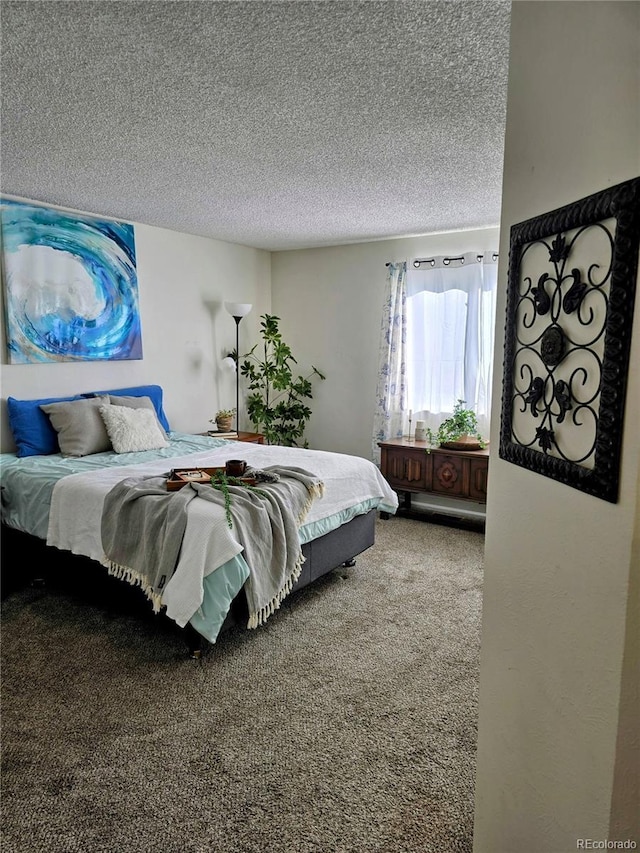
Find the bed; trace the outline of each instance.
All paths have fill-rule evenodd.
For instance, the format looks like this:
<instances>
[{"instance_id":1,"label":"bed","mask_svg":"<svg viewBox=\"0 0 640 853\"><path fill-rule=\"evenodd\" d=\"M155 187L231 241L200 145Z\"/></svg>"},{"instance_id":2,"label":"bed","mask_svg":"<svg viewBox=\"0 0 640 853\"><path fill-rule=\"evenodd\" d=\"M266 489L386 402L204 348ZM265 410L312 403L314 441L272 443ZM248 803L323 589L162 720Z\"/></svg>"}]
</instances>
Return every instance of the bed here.
<instances>
[{"instance_id":1,"label":"bed","mask_svg":"<svg viewBox=\"0 0 640 853\"><path fill-rule=\"evenodd\" d=\"M105 553L105 514L114 523L113 502L117 489L152 488L166 492L166 481L176 469L223 468L229 459L244 459L250 471L264 474L268 481L258 483L263 500L267 489L285 513L293 498L280 492L285 485L303 490L292 478L321 484L316 493L307 485L305 511L297 515L295 548L276 531L275 539L286 541L289 552L300 551L298 567L273 607L256 621L251 615L249 587L262 583L252 535L239 535L254 516L238 517L240 498L232 497L235 528L219 498L212 501L212 486L189 483L176 493L184 503L184 522L178 537L166 537L165 545L178 542L171 572L163 576L161 591L147 591L154 608L183 628L191 655L198 656L204 640L213 644L227 626L245 620L251 629L263 624L285 596L353 559L373 544L376 513L395 513L398 497L372 462L356 456L306 449L252 444L172 431L164 411L162 386L151 385L87 392L73 397L6 401L17 451L0 455L3 533L10 531L45 544L50 553L72 554L103 566L126 581L143 585L137 576L118 571L121 566ZM176 506L175 496L157 495L163 506ZM140 508L154 498L145 494L136 504ZM161 554L171 553L171 547L162 547ZM146 540L153 554L150 531Z\"/></svg>"}]
</instances>

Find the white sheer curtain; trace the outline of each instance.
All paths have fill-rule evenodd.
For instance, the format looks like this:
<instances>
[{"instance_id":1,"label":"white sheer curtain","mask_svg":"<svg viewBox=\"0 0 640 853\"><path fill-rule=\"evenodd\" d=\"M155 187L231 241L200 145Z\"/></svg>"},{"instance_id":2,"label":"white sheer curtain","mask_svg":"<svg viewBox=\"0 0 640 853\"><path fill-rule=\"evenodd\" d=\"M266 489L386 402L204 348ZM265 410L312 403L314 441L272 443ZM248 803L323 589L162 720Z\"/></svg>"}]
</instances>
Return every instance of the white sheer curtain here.
<instances>
[{"instance_id":1,"label":"white sheer curtain","mask_svg":"<svg viewBox=\"0 0 640 853\"><path fill-rule=\"evenodd\" d=\"M406 392L406 335L407 321L406 288L407 266L406 261L398 263L390 263L387 268L387 278L380 333L378 368L372 447L372 457L375 464L380 464L380 449L377 442L390 438L402 436L407 411Z\"/></svg>"},{"instance_id":2,"label":"white sheer curtain","mask_svg":"<svg viewBox=\"0 0 640 853\"><path fill-rule=\"evenodd\" d=\"M495 254L485 252L481 259L474 253L464 254L464 261L435 257L432 264L424 263L417 269L411 264L407 271L407 374L408 409L413 410L413 418L425 421L427 427L435 430L443 419L451 415L456 401L461 398L476 413L481 434L488 435L491 406L491 387L497 277L497 263Z\"/></svg>"}]
</instances>

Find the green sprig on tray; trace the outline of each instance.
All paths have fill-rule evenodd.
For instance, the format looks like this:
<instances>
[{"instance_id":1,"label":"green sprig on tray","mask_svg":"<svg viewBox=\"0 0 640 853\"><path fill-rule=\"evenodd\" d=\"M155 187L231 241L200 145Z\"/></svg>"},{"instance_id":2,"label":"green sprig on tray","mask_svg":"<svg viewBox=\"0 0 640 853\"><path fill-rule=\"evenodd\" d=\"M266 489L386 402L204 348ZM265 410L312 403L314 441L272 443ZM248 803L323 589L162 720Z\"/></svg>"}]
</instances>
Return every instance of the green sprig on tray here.
<instances>
[{"instance_id":1,"label":"green sprig on tray","mask_svg":"<svg viewBox=\"0 0 640 853\"><path fill-rule=\"evenodd\" d=\"M227 523L231 530L233 527L233 521L231 513L231 494L229 490L229 486L240 486L263 497L267 497L266 493L240 477L229 476L223 471L213 474L210 481L212 486L223 493L224 498L225 512Z\"/></svg>"}]
</instances>

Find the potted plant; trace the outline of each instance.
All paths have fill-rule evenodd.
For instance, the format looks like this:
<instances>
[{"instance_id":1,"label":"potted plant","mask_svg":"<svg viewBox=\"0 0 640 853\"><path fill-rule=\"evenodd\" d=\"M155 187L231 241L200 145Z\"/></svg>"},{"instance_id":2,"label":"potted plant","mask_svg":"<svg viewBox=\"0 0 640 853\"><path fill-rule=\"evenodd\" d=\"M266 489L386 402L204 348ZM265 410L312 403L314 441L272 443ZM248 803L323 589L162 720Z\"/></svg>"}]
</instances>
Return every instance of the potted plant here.
<instances>
[{"instance_id":1,"label":"potted plant","mask_svg":"<svg viewBox=\"0 0 640 853\"><path fill-rule=\"evenodd\" d=\"M215 423L219 432L227 432L231 431L236 410L234 409L222 409L215 413L214 419L210 419L210 423Z\"/></svg>"},{"instance_id":2,"label":"potted plant","mask_svg":"<svg viewBox=\"0 0 640 853\"><path fill-rule=\"evenodd\" d=\"M455 404L452 416L443 421L435 433L430 429L426 429L426 437L430 444L451 449L464 449L469 450L486 448L487 443L478 430L477 417L473 410L464 408L465 400L459 399Z\"/></svg>"},{"instance_id":3,"label":"potted plant","mask_svg":"<svg viewBox=\"0 0 640 853\"><path fill-rule=\"evenodd\" d=\"M311 415L311 410L305 401L312 398L312 377L324 380L324 375L313 366L306 377L294 374L294 367L297 363L290 348L282 339L279 329L279 317L265 313L261 318L262 348L257 343L245 356L240 368L241 373L248 381L247 413L258 432L262 433L267 444L308 447L307 441L303 439L304 429Z\"/></svg>"}]
</instances>

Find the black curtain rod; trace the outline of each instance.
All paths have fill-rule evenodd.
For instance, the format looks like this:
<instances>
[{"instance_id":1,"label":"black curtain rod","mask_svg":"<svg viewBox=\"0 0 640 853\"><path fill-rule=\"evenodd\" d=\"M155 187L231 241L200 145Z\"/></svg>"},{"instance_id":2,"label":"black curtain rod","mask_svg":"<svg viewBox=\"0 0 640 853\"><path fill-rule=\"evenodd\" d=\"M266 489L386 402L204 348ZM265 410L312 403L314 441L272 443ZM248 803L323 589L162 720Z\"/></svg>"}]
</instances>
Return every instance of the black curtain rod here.
<instances>
[{"instance_id":1,"label":"black curtain rod","mask_svg":"<svg viewBox=\"0 0 640 853\"><path fill-rule=\"evenodd\" d=\"M423 264L429 264L433 267L435 264L435 258L431 258L429 259L417 259L413 261L413 267L418 268ZM448 265L453 261L460 261L464 264L465 256L457 256L453 257L445 256L443 259L443 264ZM497 252L493 252L491 257L494 262L499 258L499 254ZM476 261L479 262L484 258L484 254L476 254ZM388 267L392 264L388 262L384 265Z\"/></svg>"}]
</instances>

